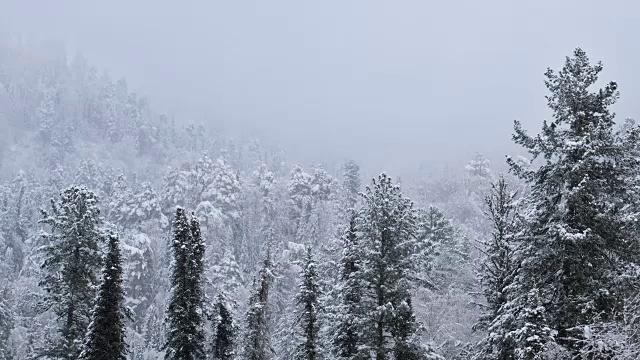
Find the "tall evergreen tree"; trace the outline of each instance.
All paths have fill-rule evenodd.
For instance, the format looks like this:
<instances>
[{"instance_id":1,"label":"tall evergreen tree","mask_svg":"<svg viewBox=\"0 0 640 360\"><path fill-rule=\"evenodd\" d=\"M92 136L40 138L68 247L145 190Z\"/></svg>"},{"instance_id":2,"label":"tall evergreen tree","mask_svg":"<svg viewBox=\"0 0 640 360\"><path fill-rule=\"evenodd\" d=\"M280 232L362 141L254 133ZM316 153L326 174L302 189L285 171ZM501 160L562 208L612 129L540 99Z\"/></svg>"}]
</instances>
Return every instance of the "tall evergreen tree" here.
<instances>
[{"instance_id":1,"label":"tall evergreen tree","mask_svg":"<svg viewBox=\"0 0 640 360\"><path fill-rule=\"evenodd\" d=\"M41 251L44 257L42 268L44 276L39 284L47 292L39 310L52 309L58 319L59 339L49 339L47 346L43 349L41 355L56 359L78 359L89 322L98 283L98 275L103 260L99 245L103 235L100 229L100 213L97 206L97 199L93 193L84 188L72 187L62 191L59 201L51 201L51 212L42 211L44 217L40 222L50 227L50 232L44 233Z\"/></svg>"},{"instance_id":2,"label":"tall evergreen tree","mask_svg":"<svg viewBox=\"0 0 640 360\"><path fill-rule=\"evenodd\" d=\"M320 296L319 279L311 248L307 247L307 255L302 274L302 281L299 287L299 293L296 300L299 308L298 321L300 327L299 331L302 339L301 343L297 345L296 358L302 360L314 360L322 358L319 348L318 334L319 330L318 314L320 305L319 300Z\"/></svg>"},{"instance_id":3,"label":"tall evergreen tree","mask_svg":"<svg viewBox=\"0 0 640 360\"><path fill-rule=\"evenodd\" d=\"M526 296L522 298L523 302L518 309L516 322L521 326L510 334L516 344L515 348L515 359L520 360L545 360L550 358L542 355L549 350L548 344L554 344L553 334L553 330L547 325L546 310L542 304L537 289L532 289ZM599 360L604 358L595 357ZM512 360L512 357L507 358Z\"/></svg>"},{"instance_id":4,"label":"tall evergreen tree","mask_svg":"<svg viewBox=\"0 0 640 360\"><path fill-rule=\"evenodd\" d=\"M340 293L341 303L338 308L337 315L337 333L334 339L334 347L339 358L346 359L352 359L357 355L359 342L358 332L359 306L361 295L361 286L359 282L358 272L360 268L358 249L357 226L357 214L352 210L350 217L349 226L343 237L343 246L341 264L341 289Z\"/></svg>"},{"instance_id":5,"label":"tall evergreen tree","mask_svg":"<svg viewBox=\"0 0 640 360\"><path fill-rule=\"evenodd\" d=\"M213 323L214 335L212 347L213 357L214 360L231 360L235 357L235 353L237 329L233 319L232 311L231 307L226 298L223 294L219 294L215 305L216 311L216 318Z\"/></svg>"},{"instance_id":6,"label":"tall evergreen tree","mask_svg":"<svg viewBox=\"0 0 640 360\"><path fill-rule=\"evenodd\" d=\"M269 360L272 356L268 323L269 290L274 278L272 267L270 252L267 250L267 255L259 272L257 277L254 281L254 289L249 300L249 307L246 319L246 331L243 358L246 360Z\"/></svg>"},{"instance_id":7,"label":"tall evergreen tree","mask_svg":"<svg viewBox=\"0 0 640 360\"><path fill-rule=\"evenodd\" d=\"M480 351L476 358L483 359L509 360L513 359L514 353L513 339L509 336L510 331L514 331L514 319L508 316L509 290L517 269L516 260L514 254L516 237L518 229L517 222L517 211L514 199L516 194L510 190L503 176L501 176L496 183L492 184L490 194L486 197L487 213L492 229L491 237L484 245L483 251L486 258L481 266L481 282L483 293L487 303L477 327L488 332L486 336L482 341Z\"/></svg>"},{"instance_id":8,"label":"tall evergreen tree","mask_svg":"<svg viewBox=\"0 0 640 360\"><path fill-rule=\"evenodd\" d=\"M184 208L178 207L176 211L173 227L174 235L171 245L173 253L170 299L166 314L168 323L165 359L170 360L199 360L205 358L204 345L202 276L204 269L204 243L200 235L199 223L195 217L189 223Z\"/></svg>"},{"instance_id":9,"label":"tall evergreen tree","mask_svg":"<svg viewBox=\"0 0 640 360\"><path fill-rule=\"evenodd\" d=\"M148 309L152 302L155 294L156 286L155 282L157 278L153 261L153 251L151 247L151 241L145 234L137 233L124 241L123 252L123 264L125 293L127 294L125 306L131 310L133 317L133 326L136 331L140 332L144 324L143 320L148 313Z\"/></svg>"},{"instance_id":10,"label":"tall evergreen tree","mask_svg":"<svg viewBox=\"0 0 640 360\"><path fill-rule=\"evenodd\" d=\"M110 233L107 253L103 271L102 280L98 292L83 350L79 358L83 360L126 360L127 346L125 342L124 305L124 294L122 274L122 262L118 236Z\"/></svg>"},{"instance_id":11,"label":"tall evergreen tree","mask_svg":"<svg viewBox=\"0 0 640 360\"><path fill-rule=\"evenodd\" d=\"M345 209L351 209L355 208L359 198L359 194L361 186L360 169L357 163L352 160L348 160L343 166L343 181L342 185L344 194L344 203Z\"/></svg>"},{"instance_id":12,"label":"tall evergreen tree","mask_svg":"<svg viewBox=\"0 0 640 360\"><path fill-rule=\"evenodd\" d=\"M359 246L362 250L361 267L357 272L363 284L360 313L364 315L359 328L360 343L360 356L367 358L372 355L378 360L393 359L421 359L424 355L414 341L416 326L411 297L411 280L415 271L411 255L415 245L416 225L416 215L411 201L403 197L399 187L393 184L391 178L382 173L364 193L364 205L360 218L359 229L362 237L359 241Z\"/></svg>"},{"instance_id":13,"label":"tall evergreen tree","mask_svg":"<svg viewBox=\"0 0 640 360\"><path fill-rule=\"evenodd\" d=\"M419 209L417 213L416 250L412 256L420 266L416 274L421 281L441 293L445 293L456 285L462 288L467 288L468 276L464 276L464 265L469 262L469 247L468 240L437 207L431 206L427 209Z\"/></svg>"},{"instance_id":14,"label":"tall evergreen tree","mask_svg":"<svg viewBox=\"0 0 640 360\"><path fill-rule=\"evenodd\" d=\"M9 302L10 291L7 285L3 282L0 286L0 356L0 360L13 360L14 357L13 350L10 345L10 336L14 326L14 315Z\"/></svg>"},{"instance_id":15,"label":"tall evergreen tree","mask_svg":"<svg viewBox=\"0 0 640 360\"><path fill-rule=\"evenodd\" d=\"M611 82L595 92L590 91L602 69L602 64L591 65L584 50L576 49L572 58L567 57L564 67L557 73L549 69L546 73L546 85L551 94L547 96L548 105L553 112L553 119L550 123L544 122L541 134L530 137L516 120L514 141L527 149L534 158L542 158L542 166L532 169L523 168L514 161L509 161L513 171L527 181L531 188L526 215L526 231L519 262L523 265L516 279L521 290L518 296L522 299L534 289L545 308L547 325L557 332L557 341L576 356L580 351L584 326L596 321L618 321L622 312L625 283L619 276L628 265L637 261L640 245L635 239L636 235L635 223L628 211L636 211L629 203L631 187L627 175L630 155L614 135L614 114L609 109L619 97L616 82Z\"/></svg>"}]
</instances>

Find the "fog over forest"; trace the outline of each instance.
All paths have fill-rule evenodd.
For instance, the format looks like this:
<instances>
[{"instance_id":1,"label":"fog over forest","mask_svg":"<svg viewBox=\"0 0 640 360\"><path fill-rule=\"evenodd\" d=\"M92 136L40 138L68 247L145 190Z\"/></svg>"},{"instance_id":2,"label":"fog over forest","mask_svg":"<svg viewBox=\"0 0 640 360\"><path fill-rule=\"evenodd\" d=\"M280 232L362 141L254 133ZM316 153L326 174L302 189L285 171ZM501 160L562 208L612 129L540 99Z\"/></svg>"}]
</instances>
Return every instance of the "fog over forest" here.
<instances>
[{"instance_id":1,"label":"fog over forest","mask_svg":"<svg viewBox=\"0 0 640 360\"><path fill-rule=\"evenodd\" d=\"M542 97L547 94L540 76L547 67L558 68L574 47L582 46L592 58L606 63L607 79L619 80L625 95L615 108L621 117L634 117L640 110L637 99L640 87L634 59L640 51L634 37L640 30L637 5L629 1L613 1L604 6L598 1L537 1L521 5L508 1L460 1L437 3L418 1L356 1L315 4L292 1L249 2L191 1L184 5L169 1L113 1L97 4L71 0L59 2L5 0L0 17L0 27L38 38L62 41L72 54L80 50L96 68L109 71L114 80L124 76L132 88L149 98L153 106L182 122L193 121L235 131L235 136L258 136L299 156L307 164L356 158L374 174L380 171L411 173L423 163L461 167L474 152L482 152L498 165L503 163L505 154L517 150L510 141L512 119L520 119L532 130L550 114Z\"/></svg>"},{"instance_id":2,"label":"fog over forest","mask_svg":"<svg viewBox=\"0 0 640 360\"><path fill-rule=\"evenodd\" d=\"M443 360L628 360L640 358L640 129L640 73L637 68L640 7L633 2L560 1L513 2L509 1L332 1L317 3L294 1L112 1L108 2L0 0L0 360L55 359L114 360L182 359L311 360Z\"/></svg>"}]
</instances>

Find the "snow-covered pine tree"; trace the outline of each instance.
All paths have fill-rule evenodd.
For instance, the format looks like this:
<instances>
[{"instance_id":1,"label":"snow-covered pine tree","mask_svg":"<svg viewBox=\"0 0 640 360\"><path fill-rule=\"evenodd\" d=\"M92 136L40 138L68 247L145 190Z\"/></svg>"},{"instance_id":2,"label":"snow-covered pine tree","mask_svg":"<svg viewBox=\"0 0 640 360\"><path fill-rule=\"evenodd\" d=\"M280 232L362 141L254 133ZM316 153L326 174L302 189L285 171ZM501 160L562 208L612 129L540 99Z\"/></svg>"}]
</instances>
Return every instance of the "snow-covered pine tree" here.
<instances>
[{"instance_id":1,"label":"snow-covered pine tree","mask_svg":"<svg viewBox=\"0 0 640 360\"><path fill-rule=\"evenodd\" d=\"M213 218L220 219L231 229L231 236L229 244L233 249L236 259L242 259L243 234L241 218L240 195L242 191L240 180L238 172L229 165L220 157L215 163L211 164L211 173L206 175L210 178L206 181L208 183L201 195L197 208L208 209L215 209ZM211 217L204 215L205 219ZM207 214L206 209L203 213ZM215 216L218 214L222 216Z\"/></svg>"},{"instance_id":2,"label":"snow-covered pine tree","mask_svg":"<svg viewBox=\"0 0 640 360\"><path fill-rule=\"evenodd\" d=\"M484 157L483 153L476 153L473 159L469 161L465 167L470 177L475 178L480 178L486 181L490 181L492 177L492 174L490 166L490 161Z\"/></svg>"},{"instance_id":3,"label":"snow-covered pine tree","mask_svg":"<svg viewBox=\"0 0 640 360\"><path fill-rule=\"evenodd\" d=\"M240 216L239 201L240 194L242 190L238 172L229 165L220 157L212 166L212 170L210 183L205 189L202 194L202 200L210 201L214 206L220 210L225 217L230 220L237 220Z\"/></svg>"},{"instance_id":4,"label":"snow-covered pine tree","mask_svg":"<svg viewBox=\"0 0 640 360\"><path fill-rule=\"evenodd\" d=\"M251 254L247 254L249 259L256 258L259 256L259 252L266 250L267 247L272 246L277 248L276 239L277 232L276 225L276 206L275 202L277 181L273 173L268 168L266 164L262 163L258 167L254 174L257 180L260 194L260 239L262 239L262 243L254 248Z\"/></svg>"},{"instance_id":5,"label":"snow-covered pine tree","mask_svg":"<svg viewBox=\"0 0 640 360\"><path fill-rule=\"evenodd\" d=\"M513 331L510 335L515 343L515 359L520 360L545 360L550 358L542 355L550 349L550 345L554 344L553 331L548 325L545 308L541 303L539 293L536 289L532 289L526 296L522 305L519 310L515 319L519 326L519 328ZM608 357L599 357L597 356L592 359L605 359ZM505 359L511 359L514 357L509 357Z\"/></svg>"},{"instance_id":6,"label":"snow-covered pine tree","mask_svg":"<svg viewBox=\"0 0 640 360\"><path fill-rule=\"evenodd\" d=\"M189 176L188 172L181 168L171 167L167 170L162 182L163 184L161 194L161 206L164 212L173 211L176 206L185 206L189 198L188 195L190 188Z\"/></svg>"},{"instance_id":7,"label":"snow-covered pine tree","mask_svg":"<svg viewBox=\"0 0 640 360\"><path fill-rule=\"evenodd\" d=\"M244 294L244 283L243 274L232 250L227 244L220 244L219 254L215 254L215 256L211 256L210 264L205 273L207 277L208 284L212 285L212 293L224 294L224 298L228 301L230 306L237 307L239 299L246 300L246 294Z\"/></svg>"},{"instance_id":8,"label":"snow-covered pine tree","mask_svg":"<svg viewBox=\"0 0 640 360\"><path fill-rule=\"evenodd\" d=\"M303 221L309 221L305 218L310 215L312 198L311 200L312 190L311 185L313 177L303 170L300 165L295 165L291 171L290 180L287 185L292 204L290 218L294 225L293 231L297 232L298 228L302 225Z\"/></svg>"},{"instance_id":9,"label":"snow-covered pine tree","mask_svg":"<svg viewBox=\"0 0 640 360\"><path fill-rule=\"evenodd\" d=\"M272 353L270 337L270 332L268 326L269 289L274 278L272 270L271 256L268 250L266 257L256 279L254 281L254 289L250 297L246 320L244 342L243 357L246 360L268 360L272 358Z\"/></svg>"},{"instance_id":10,"label":"snow-covered pine tree","mask_svg":"<svg viewBox=\"0 0 640 360\"><path fill-rule=\"evenodd\" d=\"M102 253L99 246L103 236L100 226L100 213L97 206L97 199L92 192L84 188L72 187L62 192L58 201L51 200L51 212L43 211L43 218L40 222L49 226L50 232L43 234L43 244L41 251L44 258L42 265L43 277L39 283L46 293L39 310L53 310L58 320L58 339L48 339L48 345L40 351L40 355L60 359L77 359L81 350L85 333L88 326L98 283L98 277L102 262Z\"/></svg>"},{"instance_id":11,"label":"snow-covered pine tree","mask_svg":"<svg viewBox=\"0 0 640 360\"><path fill-rule=\"evenodd\" d=\"M87 188L92 190L96 195L102 195L105 193L100 190L107 182L105 178L105 170L101 163L97 163L92 159L90 158L79 163L75 170L75 175L72 181L76 184L81 184Z\"/></svg>"},{"instance_id":12,"label":"snow-covered pine tree","mask_svg":"<svg viewBox=\"0 0 640 360\"><path fill-rule=\"evenodd\" d=\"M491 237L484 243L483 250L485 258L481 266L480 279L484 296L486 300L486 305L483 309L483 313L476 327L487 332L480 345L476 359L485 359L508 360L514 358L514 349L513 340L509 336L509 332L514 330L514 320L508 312L509 287L513 280L517 266L514 254L516 237L518 231L517 212L515 201L516 193L510 190L504 178L500 176L497 182L493 184L490 193L486 198L487 214L490 221L492 230Z\"/></svg>"},{"instance_id":13,"label":"snow-covered pine tree","mask_svg":"<svg viewBox=\"0 0 640 360\"><path fill-rule=\"evenodd\" d=\"M343 179L342 188L344 200L343 206L345 211L349 209L354 209L359 199L359 195L361 186L360 168L356 162L352 160L347 160L343 166Z\"/></svg>"},{"instance_id":14,"label":"snow-covered pine tree","mask_svg":"<svg viewBox=\"0 0 640 360\"><path fill-rule=\"evenodd\" d=\"M428 281L430 286L439 292L444 293L453 287L466 288L470 276L464 276L465 266L469 260L469 244L467 239L438 208L431 206L427 209L421 209L417 210L416 252L414 252L415 261L421 265L418 274L420 279Z\"/></svg>"},{"instance_id":15,"label":"snow-covered pine tree","mask_svg":"<svg viewBox=\"0 0 640 360\"><path fill-rule=\"evenodd\" d=\"M302 274L302 280L299 286L299 292L296 300L298 308L298 314L297 318L298 326L298 331L301 341L297 346L295 354L295 359L306 360L315 360L323 358L319 346L319 328L318 313L320 310L320 295L319 278L312 252L311 247L307 247L307 253Z\"/></svg>"},{"instance_id":16,"label":"snow-covered pine tree","mask_svg":"<svg viewBox=\"0 0 640 360\"><path fill-rule=\"evenodd\" d=\"M162 209L160 205L160 199L154 190L150 183L146 182L142 184L140 192L135 194L127 194L127 197L121 199L121 203L115 208L112 215L114 222L125 230L134 229L139 229L144 222L155 219L159 221L162 217Z\"/></svg>"},{"instance_id":17,"label":"snow-covered pine tree","mask_svg":"<svg viewBox=\"0 0 640 360\"><path fill-rule=\"evenodd\" d=\"M123 124L120 124L117 106L116 87L109 78L106 78L102 87L102 110L103 120L105 124L107 138L114 143L121 142L123 135Z\"/></svg>"},{"instance_id":18,"label":"snow-covered pine tree","mask_svg":"<svg viewBox=\"0 0 640 360\"><path fill-rule=\"evenodd\" d=\"M24 172L20 171L16 176L13 181L16 186L12 186L16 192L16 199L11 203L7 202L4 206L0 205L0 234L4 239L4 243L0 251L11 251L13 258L10 263L5 264L12 270L6 275L14 275L22 269L25 255L25 243L27 239L27 226L28 220L24 214L26 184Z\"/></svg>"},{"instance_id":19,"label":"snow-covered pine tree","mask_svg":"<svg viewBox=\"0 0 640 360\"><path fill-rule=\"evenodd\" d=\"M37 109L39 125L38 132L44 146L49 145L53 134L56 118L56 88L48 88L44 91L42 101Z\"/></svg>"},{"instance_id":20,"label":"snow-covered pine tree","mask_svg":"<svg viewBox=\"0 0 640 360\"><path fill-rule=\"evenodd\" d=\"M225 295L222 293L217 296L215 307L215 312L216 318L212 323L214 337L213 335L212 352L213 360L230 360L234 359L237 342L236 338L238 331L237 327L233 318L233 313L231 304L227 300Z\"/></svg>"},{"instance_id":21,"label":"snow-covered pine tree","mask_svg":"<svg viewBox=\"0 0 640 360\"><path fill-rule=\"evenodd\" d=\"M399 187L393 184L391 178L383 173L367 187L363 196L363 208L359 218L359 232L361 236L358 241L358 245L362 252L361 259L361 266L356 275L360 277L363 285L359 312L364 315L359 324L359 356L366 358L373 356L378 360L393 359L422 359L425 355L415 341L416 324L412 306L411 291L412 279L416 270L411 255L415 246L416 226L416 215L411 201L403 196Z\"/></svg>"},{"instance_id":22,"label":"snow-covered pine tree","mask_svg":"<svg viewBox=\"0 0 640 360\"><path fill-rule=\"evenodd\" d=\"M119 242L117 234L109 234L108 250L104 264L102 279L98 292L83 348L79 360L126 360L127 346L125 341L124 306L124 294L122 274L122 261Z\"/></svg>"},{"instance_id":23,"label":"snow-covered pine tree","mask_svg":"<svg viewBox=\"0 0 640 360\"><path fill-rule=\"evenodd\" d=\"M144 233L137 233L132 235L128 241L122 245L124 264L123 266L125 291L127 295L125 304L133 313L133 326L136 331L140 332L144 325L144 319L147 314L148 307L152 304L157 285L155 269L153 261L153 251L151 248L151 240Z\"/></svg>"},{"instance_id":24,"label":"snow-covered pine tree","mask_svg":"<svg viewBox=\"0 0 640 360\"><path fill-rule=\"evenodd\" d=\"M12 347L10 345L10 339L11 333L14 327L14 315L10 305L10 290L7 283L4 281L0 280L0 360L13 360L14 356Z\"/></svg>"},{"instance_id":25,"label":"snow-covered pine tree","mask_svg":"<svg viewBox=\"0 0 640 360\"><path fill-rule=\"evenodd\" d=\"M323 168L319 166L314 169L314 173L311 182L311 192L313 199L314 203L326 202L330 199L336 185L336 180L323 169Z\"/></svg>"},{"instance_id":26,"label":"snow-covered pine tree","mask_svg":"<svg viewBox=\"0 0 640 360\"><path fill-rule=\"evenodd\" d=\"M357 233L357 214L352 210L350 217L349 226L342 238L343 238L343 246L341 262L340 303L336 312L337 323L336 334L333 340L334 348L337 356L342 359L354 359L358 353L359 338L358 335L358 320L361 314L358 312L361 294L361 284L359 283L360 277L357 276L360 266L359 262L360 260Z\"/></svg>"},{"instance_id":27,"label":"snow-covered pine tree","mask_svg":"<svg viewBox=\"0 0 640 360\"><path fill-rule=\"evenodd\" d=\"M532 169L523 169L513 160L509 161L512 170L529 183L531 189L525 215L526 227L520 261L522 267L515 279L522 291L516 295L523 299L532 290L536 290L541 303L545 305L549 327L557 331L557 342L576 355L580 352L584 326L596 321L618 321L622 312L625 286L619 275L631 263L637 262L640 251L640 243L634 240L637 236L634 216L627 216L636 209L628 204L631 188L627 175L630 154L614 135L614 114L608 109L619 97L616 82L610 82L602 89L592 93L589 88L595 84L602 69L602 64L591 65L585 51L576 49L572 58L567 57L563 69L557 73L550 69L546 73L546 85L551 94L547 96L548 105L554 113L551 123L544 122L541 134L530 137L516 120L514 141L524 147L534 158L542 158L542 166Z\"/></svg>"},{"instance_id":28,"label":"snow-covered pine tree","mask_svg":"<svg viewBox=\"0 0 640 360\"><path fill-rule=\"evenodd\" d=\"M177 207L173 227L174 236L171 245L173 254L170 298L166 313L167 331L167 337L165 345L165 360L200 360L205 358L204 344L203 311L202 275L204 270L204 243L200 235L199 224L195 217L189 222L184 208Z\"/></svg>"},{"instance_id":29,"label":"snow-covered pine tree","mask_svg":"<svg viewBox=\"0 0 640 360\"><path fill-rule=\"evenodd\" d=\"M146 316L144 320L144 342L146 350L156 351L160 351L164 344L164 330L162 320L162 314L156 305L151 305L147 310Z\"/></svg>"}]
</instances>

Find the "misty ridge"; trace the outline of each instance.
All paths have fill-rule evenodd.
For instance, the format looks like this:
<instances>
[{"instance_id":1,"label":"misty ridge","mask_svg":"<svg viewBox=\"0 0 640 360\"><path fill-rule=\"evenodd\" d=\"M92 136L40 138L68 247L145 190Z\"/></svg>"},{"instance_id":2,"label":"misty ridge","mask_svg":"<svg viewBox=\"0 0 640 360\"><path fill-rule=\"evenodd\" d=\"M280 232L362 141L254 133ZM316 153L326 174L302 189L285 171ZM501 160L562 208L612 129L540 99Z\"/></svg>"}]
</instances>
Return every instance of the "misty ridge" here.
<instances>
[{"instance_id":1,"label":"misty ridge","mask_svg":"<svg viewBox=\"0 0 640 360\"><path fill-rule=\"evenodd\" d=\"M640 359L640 124L614 112L626 97L627 80L609 81L610 67L580 48L567 48L538 72L537 80L545 91L526 100L547 108L538 120L496 119L473 140L468 135L478 125L395 122L391 118L354 119L352 125L314 118L315 125L273 120L272 114L240 124L233 122L252 113L196 114L214 94L204 91L188 101L149 96L125 79L114 77L60 39L49 40L17 31L0 31L0 360L36 359L133 360L161 359L278 360L300 359L473 360ZM256 109L280 108L285 86L256 101ZM335 111L357 116L359 107L380 95L373 90L362 101ZM311 113L314 98L309 97L309 109L295 102L309 94L302 88L300 98L292 98L292 114ZM452 115L461 107L491 98L479 93L477 98L450 105ZM394 98L374 109L405 103ZM260 93L248 91L245 104ZM198 102L191 111L179 110ZM325 142L331 129L337 135ZM480 149L455 151L475 145Z\"/></svg>"}]
</instances>

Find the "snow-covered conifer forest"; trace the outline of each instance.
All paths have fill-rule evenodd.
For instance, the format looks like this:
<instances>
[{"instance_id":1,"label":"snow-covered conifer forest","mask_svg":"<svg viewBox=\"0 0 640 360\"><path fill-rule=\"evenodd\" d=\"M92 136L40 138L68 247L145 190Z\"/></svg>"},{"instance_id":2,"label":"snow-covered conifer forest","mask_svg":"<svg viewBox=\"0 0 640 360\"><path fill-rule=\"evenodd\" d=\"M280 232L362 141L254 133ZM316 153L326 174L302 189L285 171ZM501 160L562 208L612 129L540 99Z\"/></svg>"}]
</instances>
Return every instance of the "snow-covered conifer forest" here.
<instances>
[{"instance_id":1,"label":"snow-covered conifer forest","mask_svg":"<svg viewBox=\"0 0 640 360\"><path fill-rule=\"evenodd\" d=\"M113 79L81 57L15 35L3 35L0 51L0 360L55 359L112 360L202 360L319 360L323 359L430 360L632 360L640 357L640 125L614 114L612 107L621 96L616 82L607 80L602 65L580 48L556 55L560 66L548 69L538 80L546 86L546 97L530 99L547 105L551 117L526 131L519 121L500 119L512 132L514 154L498 165L480 153L470 154L467 165L446 173L424 174L407 179L392 173L371 173L356 161L326 162L321 153L309 163L299 163L293 154L251 138L235 139L204 124L166 115L122 79Z\"/></svg>"}]
</instances>

